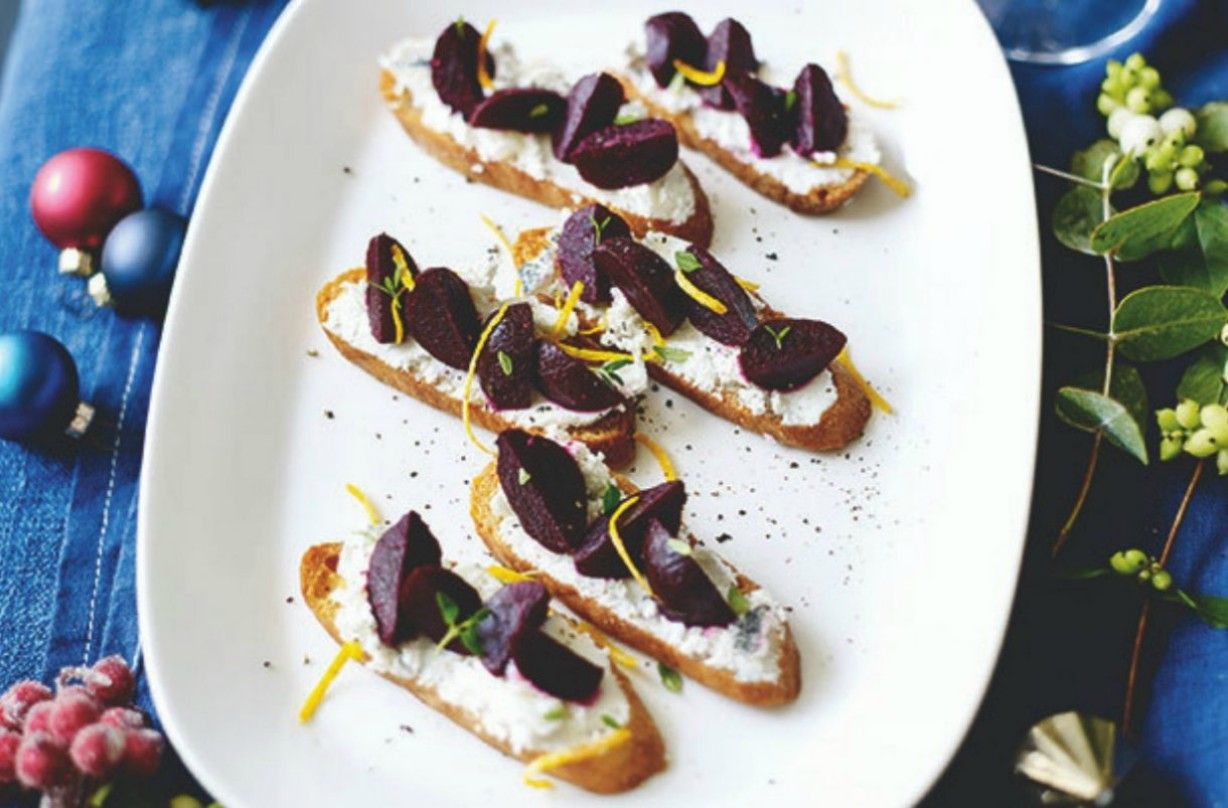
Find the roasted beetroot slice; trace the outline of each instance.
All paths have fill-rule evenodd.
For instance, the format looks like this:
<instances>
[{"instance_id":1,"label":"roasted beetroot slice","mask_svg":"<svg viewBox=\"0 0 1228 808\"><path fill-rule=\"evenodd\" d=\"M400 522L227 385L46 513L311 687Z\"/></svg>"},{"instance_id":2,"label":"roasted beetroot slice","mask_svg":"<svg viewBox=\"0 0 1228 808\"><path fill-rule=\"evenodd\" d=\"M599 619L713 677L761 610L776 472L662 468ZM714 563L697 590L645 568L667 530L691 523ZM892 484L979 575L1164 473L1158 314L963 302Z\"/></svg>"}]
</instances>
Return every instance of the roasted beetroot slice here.
<instances>
[{"instance_id":1,"label":"roasted beetroot slice","mask_svg":"<svg viewBox=\"0 0 1228 808\"><path fill-rule=\"evenodd\" d=\"M722 85L729 93L737 112L746 120L751 134L751 150L760 157L772 157L780 154L783 145L792 133L784 101L785 95L750 74L742 73L725 76Z\"/></svg>"},{"instance_id":2,"label":"roasted beetroot slice","mask_svg":"<svg viewBox=\"0 0 1228 808\"><path fill-rule=\"evenodd\" d=\"M502 675L511 656L513 643L522 633L539 629L547 617L549 596L544 586L536 582L518 582L506 585L489 598L485 604L490 613L477 624L477 635L482 651L482 662L494 675Z\"/></svg>"},{"instance_id":3,"label":"roasted beetroot slice","mask_svg":"<svg viewBox=\"0 0 1228 808\"><path fill-rule=\"evenodd\" d=\"M590 134L577 144L571 154L573 164L583 179L600 189L618 189L653 182L666 174L678 160L678 140L674 127L665 120L650 118L619 126L609 126Z\"/></svg>"},{"instance_id":4,"label":"roasted beetroot slice","mask_svg":"<svg viewBox=\"0 0 1228 808\"><path fill-rule=\"evenodd\" d=\"M755 55L750 34L740 22L731 18L726 18L716 25L707 40L705 69L711 71L715 69L718 62L725 61L727 76L736 73L753 74L758 70L758 61ZM698 88L698 92L706 105L720 109L729 110L735 108L728 91L720 84L714 86Z\"/></svg>"},{"instance_id":5,"label":"roasted beetroot slice","mask_svg":"<svg viewBox=\"0 0 1228 808\"><path fill-rule=\"evenodd\" d=\"M530 133L547 133L553 131L563 120L566 108L566 100L556 92L541 88L509 88L497 91L474 107L469 116L469 124L474 127Z\"/></svg>"},{"instance_id":6,"label":"roasted beetroot slice","mask_svg":"<svg viewBox=\"0 0 1228 808\"><path fill-rule=\"evenodd\" d=\"M566 99L566 111L563 125L554 130L552 145L556 158L564 162L570 162L570 156L576 145L588 135L613 124L625 97L621 83L611 75L603 72L584 76L573 85Z\"/></svg>"},{"instance_id":7,"label":"roasted beetroot slice","mask_svg":"<svg viewBox=\"0 0 1228 808\"><path fill-rule=\"evenodd\" d=\"M438 565L417 567L403 582L399 595L398 621L406 623L435 642L441 640L448 630L441 605L441 595L457 607L453 622L460 623L478 611L482 604L478 592L466 581L458 575ZM471 655L469 651L458 637L449 643L447 648L463 655Z\"/></svg>"},{"instance_id":8,"label":"roasted beetroot slice","mask_svg":"<svg viewBox=\"0 0 1228 808\"><path fill-rule=\"evenodd\" d=\"M692 246L688 251L700 262L700 268L687 273L687 280L725 305L727 310L725 314L718 314L688 296L685 300L687 315L692 324L702 333L724 344L737 347L745 343L758 323L758 315L750 297L731 274L706 250Z\"/></svg>"},{"instance_id":9,"label":"roasted beetroot slice","mask_svg":"<svg viewBox=\"0 0 1228 808\"><path fill-rule=\"evenodd\" d=\"M430 354L451 367L467 370L480 330L479 320L467 284L452 270L445 268L432 268L422 272L417 279L413 291L409 293L406 311L408 332Z\"/></svg>"},{"instance_id":10,"label":"roasted beetroot slice","mask_svg":"<svg viewBox=\"0 0 1228 808\"><path fill-rule=\"evenodd\" d=\"M832 83L824 69L815 64L807 64L800 71L794 84L796 119L791 139L794 150L802 156L809 156L817 152L836 151L845 140L848 129L848 118L846 110L834 91Z\"/></svg>"},{"instance_id":11,"label":"roasted beetroot slice","mask_svg":"<svg viewBox=\"0 0 1228 808\"><path fill-rule=\"evenodd\" d=\"M441 558L441 550L437 540L417 513L411 510L384 533L376 544L370 559L367 580L368 598L375 619L380 640L387 644L393 644L411 638L415 632L414 625L400 621L399 598L402 584L415 568L428 565L439 565Z\"/></svg>"},{"instance_id":12,"label":"roasted beetroot slice","mask_svg":"<svg viewBox=\"0 0 1228 808\"><path fill-rule=\"evenodd\" d=\"M682 510L687 495L682 481L670 481L639 492L639 501L620 516L618 524L619 533L630 556L637 564L642 554L643 539L648 523L654 519L660 522L674 535L680 530ZM590 526L583 542L573 555L576 570L585 576L612 579L628 578L630 573L620 556L609 534L609 516L605 515L595 520Z\"/></svg>"},{"instance_id":13,"label":"roasted beetroot slice","mask_svg":"<svg viewBox=\"0 0 1228 808\"><path fill-rule=\"evenodd\" d=\"M665 336L674 333L685 317L685 295L674 280L672 269L656 252L629 237L605 238L593 251L593 258L598 271L623 292L631 306Z\"/></svg>"},{"instance_id":14,"label":"roasted beetroot slice","mask_svg":"<svg viewBox=\"0 0 1228 808\"><path fill-rule=\"evenodd\" d=\"M467 118L476 106L483 100L484 94L478 79L478 44L481 36L472 25L458 20L445 28L436 41L431 61L431 73L432 83L441 101ZM492 57L487 53L487 68L489 75L494 76L494 65Z\"/></svg>"},{"instance_id":15,"label":"roasted beetroot slice","mask_svg":"<svg viewBox=\"0 0 1228 808\"><path fill-rule=\"evenodd\" d=\"M646 527L643 550L643 572L653 592L657 596L662 614L668 619L690 626L724 626L734 622L736 616L722 595L693 557L678 552L668 545L672 535L660 522L654 520Z\"/></svg>"},{"instance_id":16,"label":"roasted beetroot slice","mask_svg":"<svg viewBox=\"0 0 1228 808\"><path fill-rule=\"evenodd\" d=\"M789 391L805 385L827 368L845 346L847 340L844 334L830 324L815 320L782 318L760 324L742 347L739 357L740 366L747 379L759 387L770 390Z\"/></svg>"},{"instance_id":17,"label":"roasted beetroot slice","mask_svg":"<svg viewBox=\"0 0 1228 808\"><path fill-rule=\"evenodd\" d=\"M533 382L535 376L536 354L534 346L534 323L531 306L527 303L518 303L508 307L503 317L490 334L477 362L477 375L482 389L494 407L501 410L528 408L532 402Z\"/></svg>"},{"instance_id":18,"label":"roasted beetroot slice","mask_svg":"<svg viewBox=\"0 0 1228 808\"><path fill-rule=\"evenodd\" d=\"M417 277L419 270L409 253L396 239L385 233L381 233L369 240L366 256L366 270L367 286L365 293L369 322L373 337L380 343L395 343L396 331L392 310L394 305L401 307L400 315L404 323L407 293L402 291L403 281L401 267L405 268L413 279Z\"/></svg>"},{"instance_id":19,"label":"roasted beetroot slice","mask_svg":"<svg viewBox=\"0 0 1228 808\"><path fill-rule=\"evenodd\" d=\"M512 657L519 672L536 688L548 694L567 701L578 702L590 702L597 693L603 674L603 670L540 631L531 631L520 634L513 644Z\"/></svg>"},{"instance_id":20,"label":"roasted beetroot slice","mask_svg":"<svg viewBox=\"0 0 1228 808\"><path fill-rule=\"evenodd\" d=\"M595 412L605 410L622 403L624 399L618 391L592 371L583 361L569 355L551 342L539 341L537 345L536 378L537 387L547 399L568 409L583 412Z\"/></svg>"},{"instance_id":21,"label":"roasted beetroot slice","mask_svg":"<svg viewBox=\"0 0 1228 808\"><path fill-rule=\"evenodd\" d=\"M526 533L552 552L569 554L582 538L587 518L585 481L573 457L565 448L545 437L532 435L520 430L506 430L497 437L497 471L502 489Z\"/></svg>"},{"instance_id":22,"label":"roasted beetroot slice","mask_svg":"<svg viewBox=\"0 0 1228 808\"><path fill-rule=\"evenodd\" d=\"M650 17L645 24L646 47L645 52L646 63L658 86L663 88L668 85L676 72L673 61L679 59L689 65L698 66L704 63L707 44L698 26L688 14L681 12L667 12Z\"/></svg>"},{"instance_id":23,"label":"roasted beetroot slice","mask_svg":"<svg viewBox=\"0 0 1228 808\"><path fill-rule=\"evenodd\" d=\"M579 209L570 215L562 227L557 248L556 261L561 274L568 287L580 280L584 285L580 300L593 304L610 302L608 279L597 268L592 256L593 250L602 240L630 236L628 225L621 217L599 204L592 204Z\"/></svg>"}]
</instances>

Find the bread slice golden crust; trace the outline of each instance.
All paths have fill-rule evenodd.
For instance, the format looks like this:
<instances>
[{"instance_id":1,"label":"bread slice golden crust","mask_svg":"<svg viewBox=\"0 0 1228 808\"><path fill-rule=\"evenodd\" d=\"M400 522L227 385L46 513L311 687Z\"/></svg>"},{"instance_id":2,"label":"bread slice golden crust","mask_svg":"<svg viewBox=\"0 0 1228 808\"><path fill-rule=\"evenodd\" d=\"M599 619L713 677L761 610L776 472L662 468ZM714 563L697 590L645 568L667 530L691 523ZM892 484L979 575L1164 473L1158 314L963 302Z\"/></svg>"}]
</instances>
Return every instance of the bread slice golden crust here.
<instances>
[{"instance_id":1,"label":"bread slice golden crust","mask_svg":"<svg viewBox=\"0 0 1228 808\"><path fill-rule=\"evenodd\" d=\"M580 617L614 638L676 669L686 676L718 692L748 704L759 706L782 705L796 700L801 686L799 653L790 629L785 625L781 648L779 676L772 681L739 682L731 672L710 666L702 657L689 655L582 595L577 589L539 570L534 579L541 581L552 595ZM501 534L491 504L499 486L495 465L491 463L471 483L471 515L478 533L492 553L503 564L522 573L533 568ZM760 587L751 580L738 572L737 579L739 589L746 595ZM616 477L625 493L633 493L638 489L625 478Z\"/></svg>"},{"instance_id":2,"label":"bread slice golden crust","mask_svg":"<svg viewBox=\"0 0 1228 808\"><path fill-rule=\"evenodd\" d=\"M449 135L430 128L422 123L422 114L412 103L412 96L408 90L398 90L393 74L383 69L380 79L380 92L409 136L431 156L467 177L556 208L573 209L599 201L549 181L536 178L505 162L489 162L481 158L476 150L462 145ZM641 236L651 230L668 233L705 247L711 243L714 228L709 201L704 191L690 169L683 165L695 201L694 210L689 218L681 222L646 217L612 207L628 224L632 231Z\"/></svg>"},{"instance_id":3,"label":"bread slice golden crust","mask_svg":"<svg viewBox=\"0 0 1228 808\"><path fill-rule=\"evenodd\" d=\"M751 163L745 162L713 140L700 134L690 114L673 112L655 103L624 76L619 76L628 96L642 102L651 115L670 121L677 131L681 142L688 147L704 154L759 194L782 204L798 213L809 215L822 215L838 209L856 194L869 177L866 171L858 169L843 183L818 185L803 193L796 192L779 180L761 172Z\"/></svg>"},{"instance_id":4,"label":"bread slice golden crust","mask_svg":"<svg viewBox=\"0 0 1228 808\"><path fill-rule=\"evenodd\" d=\"M626 725L631 739L592 758L563 765L549 771L551 775L596 793L617 793L633 788L666 766L664 743L652 718L623 673L611 665L608 670L630 703L630 717ZM335 623L337 604L331 597L333 591L345 583L337 571L341 543L326 543L310 547L302 557L300 568L300 582L302 594L308 606L329 635L339 644L343 642ZM406 689L420 700L506 755L527 763L547 752L529 749L516 752L506 742L485 732L479 717L463 705L443 699L435 689L412 680L380 672L380 676Z\"/></svg>"},{"instance_id":5,"label":"bread slice golden crust","mask_svg":"<svg viewBox=\"0 0 1228 808\"><path fill-rule=\"evenodd\" d=\"M324 327L325 334L342 356L382 382L437 409L461 417L462 399L444 393L409 372L389 366L377 357L358 349ZM622 467L631 461L636 451L635 439L636 419L634 406L630 402L621 409L612 411L592 423L569 428L567 433L593 450L602 453L612 467ZM345 284L365 280L364 269L353 269L342 273L327 283L317 292L316 313L322 328L328 318L329 308ZM493 432L519 427L498 412L487 407L484 402L472 402L469 415L473 423Z\"/></svg>"}]
</instances>

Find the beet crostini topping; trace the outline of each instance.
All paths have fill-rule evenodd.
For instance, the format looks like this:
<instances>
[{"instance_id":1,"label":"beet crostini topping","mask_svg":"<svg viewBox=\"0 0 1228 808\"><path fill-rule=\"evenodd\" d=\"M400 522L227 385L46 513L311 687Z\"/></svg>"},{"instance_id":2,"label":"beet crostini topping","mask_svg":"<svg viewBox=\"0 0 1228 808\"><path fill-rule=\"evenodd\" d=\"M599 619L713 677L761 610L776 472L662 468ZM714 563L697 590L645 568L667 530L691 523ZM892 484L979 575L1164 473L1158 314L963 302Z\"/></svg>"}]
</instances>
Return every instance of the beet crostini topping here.
<instances>
[{"instance_id":1,"label":"beet crostini topping","mask_svg":"<svg viewBox=\"0 0 1228 808\"><path fill-rule=\"evenodd\" d=\"M589 702L597 693L604 671L540 631L521 632L513 643L512 658L519 673L538 689L564 700L576 702Z\"/></svg>"},{"instance_id":2,"label":"beet crostini topping","mask_svg":"<svg viewBox=\"0 0 1228 808\"><path fill-rule=\"evenodd\" d=\"M793 111L796 120L790 141L794 150L801 156L808 157L817 152L836 151L845 140L848 129L848 119L847 112L837 96L826 72L818 65L811 63L803 67L796 78L793 89L794 99Z\"/></svg>"},{"instance_id":3,"label":"beet crostini topping","mask_svg":"<svg viewBox=\"0 0 1228 808\"><path fill-rule=\"evenodd\" d=\"M679 60L689 65L696 66L705 64L707 42L695 22L688 14L681 12L667 12L650 17L645 24L646 47L645 54L646 63L658 86L663 88L669 85L676 72L674 61Z\"/></svg>"},{"instance_id":4,"label":"beet crostini topping","mask_svg":"<svg viewBox=\"0 0 1228 808\"><path fill-rule=\"evenodd\" d=\"M566 408L581 412L595 412L608 409L622 403L624 399L618 391L581 360L569 355L556 345L545 341L538 341L536 356L536 380L538 388L546 398Z\"/></svg>"},{"instance_id":5,"label":"beet crostini topping","mask_svg":"<svg viewBox=\"0 0 1228 808\"><path fill-rule=\"evenodd\" d=\"M384 533L375 545L369 563L367 580L368 598L377 626L377 633L383 643L392 644L402 641L414 635L414 627L402 621L399 606L401 588L407 577L418 567L439 564L441 560L441 550L437 540L417 513L411 510Z\"/></svg>"},{"instance_id":6,"label":"beet crostini topping","mask_svg":"<svg viewBox=\"0 0 1228 808\"><path fill-rule=\"evenodd\" d=\"M729 93L737 112L744 118L750 131L752 152L761 157L773 157L780 154L784 143L789 139L791 131L785 93L774 88L748 73L726 75L722 85Z\"/></svg>"},{"instance_id":7,"label":"beet crostini topping","mask_svg":"<svg viewBox=\"0 0 1228 808\"><path fill-rule=\"evenodd\" d=\"M598 269L592 256L593 250L605 239L630 237L630 231L626 223L621 217L599 204L592 204L579 209L570 215L562 227L558 242L556 261L561 275L569 288L577 281L584 283L580 299L591 304L610 302L609 281Z\"/></svg>"},{"instance_id":8,"label":"beet crostini topping","mask_svg":"<svg viewBox=\"0 0 1228 808\"><path fill-rule=\"evenodd\" d=\"M578 143L589 135L614 123L619 110L626 97L621 83L610 74L602 72L584 76L573 85L566 99L566 110L563 125L553 130L553 151L556 158L564 162L570 162L571 154Z\"/></svg>"},{"instance_id":9,"label":"beet crostini topping","mask_svg":"<svg viewBox=\"0 0 1228 808\"><path fill-rule=\"evenodd\" d=\"M608 126L590 134L578 143L571 153L571 160L584 180L601 189L618 189L652 182L664 176L678 160L678 138L673 126L664 120L650 118L623 125Z\"/></svg>"},{"instance_id":10,"label":"beet crostini topping","mask_svg":"<svg viewBox=\"0 0 1228 808\"><path fill-rule=\"evenodd\" d=\"M473 652L456 628L470 620L482 607L480 595L464 578L438 565L421 566L411 572L402 585L399 600L399 620L414 628L414 635L422 634L437 643L445 639L444 647L461 655L469 655Z\"/></svg>"},{"instance_id":11,"label":"beet crostini topping","mask_svg":"<svg viewBox=\"0 0 1228 808\"><path fill-rule=\"evenodd\" d=\"M380 343L399 343L403 341L407 292L413 285L419 269L409 254L397 240L384 232L369 240L365 259L367 284L365 295L370 326L373 337Z\"/></svg>"},{"instance_id":12,"label":"beet crostini topping","mask_svg":"<svg viewBox=\"0 0 1228 808\"><path fill-rule=\"evenodd\" d=\"M445 268L432 268L424 271L417 277L406 306L407 330L426 351L449 366L462 370L467 370L480 330L479 321L467 284L452 270Z\"/></svg>"},{"instance_id":13,"label":"beet crostini topping","mask_svg":"<svg viewBox=\"0 0 1228 808\"><path fill-rule=\"evenodd\" d=\"M722 304L726 311L720 313L688 296L685 302L687 317L701 333L726 345L738 347L745 343L758 323L758 314L750 297L730 272L706 250L693 246L677 257L679 269L685 274L685 279L704 293Z\"/></svg>"},{"instance_id":14,"label":"beet crostini topping","mask_svg":"<svg viewBox=\"0 0 1228 808\"><path fill-rule=\"evenodd\" d=\"M605 238L593 251L593 258L598 271L623 293L632 307L664 336L672 334L685 318L685 296L675 283L673 270L656 252L629 237Z\"/></svg>"},{"instance_id":15,"label":"beet crostini topping","mask_svg":"<svg viewBox=\"0 0 1228 808\"><path fill-rule=\"evenodd\" d=\"M679 480L666 482L640 492L636 501L619 517L618 528L619 534L630 557L635 561L641 558L645 532L650 521L659 521L674 535L680 530L682 510L686 497L684 484ZM583 542L575 552L573 558L576 570L586 577L621 579L630 577L630 571L619 555L609 531L610 514L606 514L596 519L589 527Z\"/></svg>"},{"instance_id":16,"label":"beet crostini topping","mask_svg":"<svg viewBox=\"0 0 1228 808\"><path fill-rule=\"evenodd\" d=\"M548 549L557 553L570 553L582 538L587 519L585 482L576 461L564 447L545 437L532 435L520 430L507 430L499 434L496 443L498 451L497 470L501 488L527 534Z\"/></svg>"},{"instance_id":17,"label":"beet crostini topping","mask_svg":"<svg viewBox=\"0 0 1228 808\"><path fill-rule=\"evenodd\" d=\"M484 99L484 93L478 77L478 55L480 36L475 28L461 19L446 26L436 41L431 61L431 75L432 83L441 101L467 118L472 111ZM487 74L494 76L494 63L489 53L485 56Z\"/></svg>"},{"instance_id":18,"label":"beet crostini topping","mask_svg":"<svg viewBox=\"0 0 1228 808\"><path fill-rule=\"evenodd\" d=\"M508 307L504 315L490 333L477 362L477 375L482 389L494 407L501 410L526 408L531 404L535 374L536 358L533 315L529 303L518 303Z\"/></svg>"},{"instance_id":19,"label":"beet crostini topping","mask_svg":"<svg viewBox=\"0 0 1228 808\"><path fill-rule=\"evenodd\" d=\"M724 63L726 76L737 74L752 74L756 72L759 64L755 55L750 34L741 23L731 18L726 18L717 24L707 39L705 67L708 72L715 72L720 63ZM709 87L700 87L697 91L706 105L725 110L734 110L733 100L724 86L719 84Z\"/></svg>"},{"instance_id":20,"label":"beet crostini topping","mask_svg":"<svg viewBox=\"0 0 1228 808\"><path fill-rule=\"evenodd\" d=\"M477 623L477 638L482 650L482 661L489 671L496 675L502 675L512 654L513 644L523 633L539 629L547 618L549 596L544 586L537 582L530 581L507 584L486 600L487 615Z\"/></svg>"},{"instance_id":21,"label":"beet crostini topping","mask_svg":"<svg viewBox=\"0 0 1228 808\"><path fill-rule=\"evenodd\" d=\"M548 133L554 131L563 120L567 104L564 98L554 91L540 88L510 88L497 91L475 106L468 116L470 125L475 127L531 133Z\"/></svg>"},{"instance_id":22,"label":"beet crostini topping","mask_svg":"<svg viewBox=\"0 0 1228 808\"><path fill-rule=\"evenodd\" d=\"M643 572L657 598L661 613L668 619L690 626L727 626L736 619L736 615L689 551L689 545L674 538L671 532L657 520L651 520L646 528L643 547Z\"/></svg>"},{"instance_id":23,"label":"beet crostini topping","mask_svg":"<svg viewBox=\"0 0 1228 808\"><path fill-rule=\"evenodd\" d=\"M822 321L803 319L783 318L761 323L742 347L739 357L739 364L747 379L761 388L782 391L794 390L808 383L828 367L844 347L847 341L845 335L834 327Z\"/></svg>"}]
</instances>

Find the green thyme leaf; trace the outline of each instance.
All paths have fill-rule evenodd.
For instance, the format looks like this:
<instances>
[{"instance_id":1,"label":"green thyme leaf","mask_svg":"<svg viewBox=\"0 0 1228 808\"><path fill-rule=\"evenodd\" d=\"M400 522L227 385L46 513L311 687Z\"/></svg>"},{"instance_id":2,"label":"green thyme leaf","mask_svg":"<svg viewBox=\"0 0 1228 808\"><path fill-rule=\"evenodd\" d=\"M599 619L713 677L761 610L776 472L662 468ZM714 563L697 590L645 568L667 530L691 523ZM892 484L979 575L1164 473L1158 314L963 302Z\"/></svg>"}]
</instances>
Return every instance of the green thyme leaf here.
<instances>
[{"instance_id":1,"label":"green thyme leaf","mask_svg":"<svg viewBox=\"0 0 1228 808\"><path fill-rule=\"evenodd\" d=\"M481 656L483 652L482 646L477 631L477 626L476 622L467 622L468 624L458 633L463 645L475 656Z\"/></svg>"},{"instance_id":2,"label":"green thyme leaf","mask_svg":"<svg viewBox=\"0 0 1228 808\"><path fill-rule=\"evenodd\" d=\"M610 515L617 507L622 499L622 492L615 484L611 482L606 487L602 493L602 511L604 515Z\"/></svg>"},{"instance_id":3,"label":"green thyme leaf","mask_svg":"<svg viewBox=\"0 0 1228 808\"><path fill-rule=\"evenodd\" d=\"M456 619L459 613L459 607L453 599L444 592L440 591L436 592L435 599L444 623L450 627L455 624Z\"/></svg>"},{"instance_id":4,"label":"green thyme leaf","mask_svg":"<svg viewBox=\"0 0 1228 808\"><path fill-rule=\"evenodd\" d=\"M636 112L620 113L614 120L614 125L621 126L636 122L642 119L642 115Z\"/></svg>"},{"instance_id":5,"label":"green thyme leaf","mask_svg":"<svg viewBox=\"0 0 1228 808\"><path fill-rule=\"evenodd\" d=\"M610 223L612 217L607 216L599 223L591 213L587 216L594 231L594 244L599 244L602 239L604 231Z\"/></svg>"},{"instance_id":6,"label":"green thyme leaf","mask_svg":"<svg viewBox=\"0 0 1228 808\"><path fill-rule=\"evenodd\" d=\"M543 103L540 103L531 108L529 114L530 118L537 118L546 115L549 109L547 104Z\"/></svg>"},{"instance_id":7,"label":"green thyme leaf","mask_svg":"<svg viewBox=\"0 0 1228 808\"><path fill-rule=\"evenodd\" d=\"M464 19L463 15L459 15L454 23L454 25L458 34L463 36L464 32L465 19Z\"/></svg>"},{"instance_id":8,"label":"green thyme leaf","mask_svg":"<svg viewBox=\"0 0 1228 808\"><path fill-rule=\"evenodd\" d=\"M518 471L518 481L520 485L524 485L531 480L531 475L525 468L520 468Z\"/></svg>"},{"instance_id":9,"label":"green thyme leaf","mask_svg":"<svg viewBox=\"0 0 1228 808\"><path fill-rule=\"evenodd\" d=\"M790 89L786 94L784 100L784 107L786 111L791 111L797 102L797 94L795 90Z\"/></svg>"},{"instance_id":10,"label":"green thyme leaf","mask_svg":"<svg viewBox=\"0 0 1228 808\"><path fill-rule=\"evenodd\" d=\"M658 661L657 668L662 684L669 690L675 693L680 693L683 688L683 679L680 673L676 670Z\"/></svg>"},{"instance_id":11,"label":"green thyme leaf","mask_svg":"<svg viewBox=\"0 0 1228 808\"><path fill-rule=\"evenodd\" d=\"M750 606L745 596L735 583L729 589L727 596L727 601L734 614L739 617L744 614L749 610Z\"/></svg>"},{"instance_id":12,"label":"green thyme leaf","mask_svg":"<svg viewBox=\"0 0 1228 808\"><path fill-rule=\"evenodd\" d=\"M1154 361L1171 358L1193 349L1217 337L1228 319L1228 312L1217 296L1203 290L1178 286L1146 286L1128 295L1120 303L1112 317L1112 332L1124 356L1141 361Z\"/></svg>"},{"instance_id":13,"label":"green thyme leaf","mask_svg":"<svg viewBox=\"0 0 1228 808\"><path fill-rule=\"evenodd\" d=\"M560 703L542 715L545 720L555 721L562 720L568 716L568 708L566 704L560 702Z\"/></svg>"},{"instance_id":14,"label":"green thyme leaf","mask_svg":"<svg viewBox=\"0 0 1228 808\"><path fill-rule=\"evenodd\" d=\"M682 555L688 556L692 556L692 549L689 543L680 539L672 538L667 540L667 545L675 552Z\"/></svg>"},{"instance_id":15,"label":"green thyme leaf","mask_svg":"<svg viewBox=\"0 0 1228 808\"><path fill-rule=\"evenodd\" d=\"M510 376L513 371L513 362L510 356L502 350L497 350L497 356L498 362L502 371L505 376Z\"/></svg>"},{"instance_id":16,"label":"green thyme leaf","mask_svg":"<svg viewBox=\"0 0 1228 808\"><path fill-rule=\"evenodd\" d=\"M605 725L613 729L622 729L622 724L608 714L602 714L601 719Z\"/></svg>"},{"instance_id":17,"label":"green thyme leaf","mask_svg":"<svg viewBox=\"0 0 1228 808\"><path fill-rule=\"evenodd\" d=\"M1144 465L1148 464L1148 454L1142 431L1138 423L1123 404L1098 392L1068 386L1058 389L1056 407L1059 418L1071 426L1089 432L1102 430L1112 443L1132 455Z\"/></svg>"},{"instance_id":18,"label":"green thyme leaf","mask_svg":"<svg viewBox=\"0 0 1228 808\"><path fill-rule=\"evenodd\" d=\"M1090 239L1091 248L1099 254L1111 253L1121 261L1137 260L1169 247L1174 234L1187 217L1191 215L1199 203L1200 195L1197 191L1163 197L1116 213L1094 229Z\"/></svg>"},{"instance_id":19,"label":"green thyme leaf","mask_svg":"<svg viewBox=\"0 0 1228 808\"><path fill-rule=\"evenodd\" d=\"M1074 250L1093 255L1097 254L1091 245L1091 234L1104 221L1102 200L1099 192L1085 186L1076 185L1060 197L1055 206L1052 216L1052 227L1055 236L1062 244Z\"/></svg>"},{"instance_id":20,"label":"green thyme leaf","mask_svg":"<svg viewBox=\"0 0 1228 808\"><path fill-rule=\"evenodd\" d=\"M692 356L690 352L682 349L674 348L667 346L657 346L654 350L656 354L666 361L677 363L684 362Z\"/></svg>"},{"instance_id":21,"label":"green thyme leaf","mask_svg":"<svg viewBox=\"0 0 1228 808\"><path fill-rule=\"evenodd\" d=\"M675 259L677 267L685 273L688 273L700 269L702 266L701 262L691 253L685 250L675 252Z\"/></svg>"},{"instance_id":22,"label":"green thyme leaf","mask_svg":"<svg viewBox=\"0 0 1228 808\"><path fill-rule=\"evenodd\" d=\"M777 349L780 350L783 348L783 341L787 335L791 330L791 326L786 326L777 331L769 325L765 324L764 327L773 338Z\"/></svg>"}]
</instances>

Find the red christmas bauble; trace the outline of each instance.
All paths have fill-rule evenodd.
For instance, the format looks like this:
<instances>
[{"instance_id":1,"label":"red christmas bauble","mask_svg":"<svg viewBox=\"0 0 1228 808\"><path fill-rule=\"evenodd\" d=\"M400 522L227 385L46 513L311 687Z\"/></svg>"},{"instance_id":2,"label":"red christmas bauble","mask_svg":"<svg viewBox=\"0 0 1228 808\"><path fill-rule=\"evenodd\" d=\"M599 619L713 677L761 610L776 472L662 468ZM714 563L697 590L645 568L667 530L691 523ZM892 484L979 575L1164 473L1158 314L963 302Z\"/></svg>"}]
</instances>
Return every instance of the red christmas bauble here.
<instances>
[{"instance_id":1,"label":"red christmas bauble","mask_svg":"<svg viewBox=\"0 0 1228 808\"><path fill-rule=\"evenodd\" d=\"M42 166L34 179L30 201L34 221L48 239L59 248L97 249L111 229L122 217L142 207L142 192L136 176L124 162L107 151L91 148L74 148L56 154Z\"/></svg>"}]
</instances>

